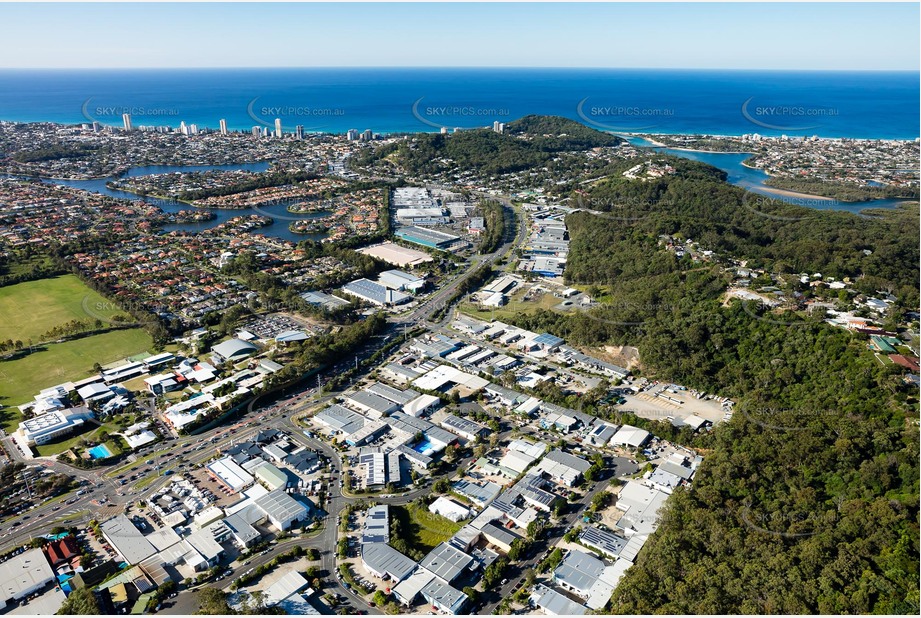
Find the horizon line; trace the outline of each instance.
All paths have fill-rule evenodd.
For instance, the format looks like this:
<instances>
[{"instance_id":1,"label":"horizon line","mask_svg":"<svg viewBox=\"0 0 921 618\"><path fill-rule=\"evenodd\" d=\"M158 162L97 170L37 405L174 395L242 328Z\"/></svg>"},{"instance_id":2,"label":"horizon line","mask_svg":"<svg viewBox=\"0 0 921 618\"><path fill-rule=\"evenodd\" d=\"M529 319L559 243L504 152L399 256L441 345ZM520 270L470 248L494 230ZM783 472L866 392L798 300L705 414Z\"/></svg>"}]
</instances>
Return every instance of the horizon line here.
<instances>
[{"instance_id":1,"label":"horizon line","mask_svg":"<svg viewBox=\"0 0 921 618\"><path fill-rule=\"evenodd\" d=\"M526 66L507 65L497 66L459 65L332 65L319 66L271 65L269 66L173 66L145 67L129 66L107 67L53 67L47 66L25 67L8 67L0 66L0 71L109 71L132 70L142 71L163 70L185 71L204 70L289 70L293 69L308 70L388 69L427 70L436 69L447 70L507 70L511 69L524 70L615 70L638 71L714 71L816 73L822 72L855 73L875 73L918 72L919 68L854 68L750 68L728 67L650 67L628 66Z\"/></svg>"}]
</instances>

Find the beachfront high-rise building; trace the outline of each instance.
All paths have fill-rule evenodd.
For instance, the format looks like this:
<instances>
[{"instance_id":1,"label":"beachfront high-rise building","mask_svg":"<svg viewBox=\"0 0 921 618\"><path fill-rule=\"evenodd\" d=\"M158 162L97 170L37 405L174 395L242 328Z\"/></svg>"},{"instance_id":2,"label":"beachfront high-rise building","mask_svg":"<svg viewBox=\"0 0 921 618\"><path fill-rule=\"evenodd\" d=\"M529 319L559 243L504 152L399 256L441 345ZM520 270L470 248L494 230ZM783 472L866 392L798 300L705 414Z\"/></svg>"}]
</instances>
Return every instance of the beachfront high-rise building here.
<instances>
[{"instance_id":1,"label":"beachfront high-rise building","mask_svg":"<svg viewBox=\"0 0 921 618\"><path fill-rule=\"evenodd\" d=\"M494 121L493 126L493 130L498 133L502 133L504 132L505 124L499 121Z\"/></svg>"},{"instance_id":2,"label":"beachfront high-rise building","mask_svg":"<svg viewBox=\"0 0 921 618\"><path fill-rule=\"evenodd\" d=\"M125 131L132 131L132 125L131 116L129 113L125 113L122 115L123 123L123 127Z\"/></svg>"},{"instance_id":3,"label":"beachfront high-rise building","mask_svg":"<svg viewBox=\"0 0 921 618\"><path fill-rule=\"evenodd\" d=\"M280 118L276 118L275 121L275 137L277 138L281 138L282 136L282 123Z\"/></svg>"},{"instance_id":4,"label":"beachfront high-rise building","mask_svg":"<svg viewBox=\"0 0 921 618\"><path fill-rule=\"evenodd\" d=\"M191 135L198 135L199 133L199 129L197 125L197 124L192 123L194 124L189 125L188 129L188 133Z\"/></svg>"},{"instance_id":5,"label":"beachfront high-rise building","mask_svg":"<svg viewBox=\"0 0 921 618\"><path fill-rule=\"evenodd\" d=\"M448 128L446 127L441 127L440 133L443 134L447 134L448 132Z\"/></svg>"},{"instance_id":6,"label":"beachfront high-rise building","mask_svg":"<svg viewBox=\"0 0 921 618\"><path fill-rule=\"evenodd\" d=\"M98 121L94 121L92 124L92 129L94 133L98 133L100 131L101 127L100 123Z\"/></svg>"},{"instance_id":7,"label":"beachfront high-rise building","mask_svg":"<svg viewBox=\"0 0 921 618\"><path fill-rule=\"evenodd\" d=\"M259 126L253 126L251 130L252 136L257 138L261 135L261 130Z\"/></svg>"},{"instance_id":8,"label":"beachfront high-rise building","mask_svg":"<svg viewBox=\"0 0 921 618\"><path fill-rule=\"evenodd\" d=\"M303 125L298 125L297 124L295 134L296 132L296 138L300 140L304 139L304 129Z\"/></svg>"},{"instance_id":9,"label":"beachfront high-rise building","mask_svg":"<svg viewBox=\"0 0 921 618\"><path fill-rule=\"evenodd\" d=\"M361 139L364 141L371 141L373 138L373 133L371 129L366 129L362 134Z\"/></svg>"},{"instance_id":10,"label":"beachfront high-rise building","mask_svg":"<svg viewBox=\"0 0 921 618\"><path fill-rule=\"evenodd\" d=\"M225 136L228 134L227 125L226 119L220 119L219 123L220 127L220 134Z\"/></svg>"},{"instance_id":11,"label":"beachfront high-rise building","mask_svg":"<svg viewBox=\"0 0 921 618\"><path fill-rule=\"evenodd\" d=\"M355 141L359 139L359 131L356 129L349 129L347 132L347 137L348 141Z\"/></svg>"},{"instance_id":12,"label":"beachfront high-rise building","mask_svg":"<svg viewBox=\"0 0 921 618\"><path fill-rule=\"evenodd\" d=\"M180 124L179 130L182 135L188 135L189 131L188 127L184 121L181 121Z\"/></svg>"}]
</instances>

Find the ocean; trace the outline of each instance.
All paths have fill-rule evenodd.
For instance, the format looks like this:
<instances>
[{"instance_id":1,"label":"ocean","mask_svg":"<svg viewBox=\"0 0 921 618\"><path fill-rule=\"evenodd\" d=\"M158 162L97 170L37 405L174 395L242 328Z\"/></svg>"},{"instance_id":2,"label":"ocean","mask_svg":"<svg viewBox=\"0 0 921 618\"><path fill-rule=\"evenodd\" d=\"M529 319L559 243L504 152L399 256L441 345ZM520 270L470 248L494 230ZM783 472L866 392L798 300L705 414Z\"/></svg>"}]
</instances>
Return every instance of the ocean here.
<instances>
[{"instance_id":1,"label":"ocean","mask_svg":"<svg viewBox=\"0 0 921 618\"><path fill-rule=\"evenodd\" d=\"M806 135L883 139L914 139L919 137L919 84L917 72L825 72L581 69L471 69L314 68L306 69L11 70L0 70L0 121L79 123L98 121L105 125L122 126L122 113L130 113L134 127L145 125L178 127L181 122L216 129L223 118L231 130L249 131L255 126L273 128L277 117L287 133L302 125L305 132L344 132L350 128L385 133L465 129L507 122L528 114L548 114L568 117L603 130L625 133Z\"/></svg>"}]
</instances>

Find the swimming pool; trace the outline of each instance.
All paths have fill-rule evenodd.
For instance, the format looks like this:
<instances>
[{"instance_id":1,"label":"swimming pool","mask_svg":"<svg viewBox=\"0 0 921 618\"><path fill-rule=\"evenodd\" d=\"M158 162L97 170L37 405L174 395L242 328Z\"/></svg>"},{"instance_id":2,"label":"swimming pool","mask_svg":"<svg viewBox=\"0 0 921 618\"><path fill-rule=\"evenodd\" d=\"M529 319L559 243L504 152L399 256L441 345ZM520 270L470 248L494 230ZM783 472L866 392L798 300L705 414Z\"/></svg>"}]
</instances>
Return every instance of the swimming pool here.
<instances>
[{"instance_id":1,"label":"swimming pool","mask_svg":"<svg viewBox=\"0 0 921 618\"><path fill-rule=\"evenodd\" d=\"M424 439L412 447L413 450L421 454L425 455L429 455L433 454L435 450L432 444L429 440L424 438Z\"/></svg>"},{"instance_id":2,"label":"swimming pool","mask_svg":"<svg viewBox=\"0 0 921 618\"><path fill-rule=\"evenodd\" d=\"M105 444L101 444L89 449L88 448L88 452L93 459L100 459L110 457L112 456L112 454Z\"/></svg>"}]
</instances>

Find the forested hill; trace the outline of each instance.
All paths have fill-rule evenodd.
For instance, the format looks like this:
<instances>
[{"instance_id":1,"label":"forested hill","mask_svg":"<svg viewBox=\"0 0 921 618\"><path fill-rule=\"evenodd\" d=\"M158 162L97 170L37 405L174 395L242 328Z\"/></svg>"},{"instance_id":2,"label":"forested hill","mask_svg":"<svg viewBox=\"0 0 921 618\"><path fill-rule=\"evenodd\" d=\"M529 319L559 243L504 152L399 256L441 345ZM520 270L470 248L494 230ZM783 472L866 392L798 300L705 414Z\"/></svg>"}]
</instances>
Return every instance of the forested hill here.
<instances>
[{"instance_id":1,"label":"forested hill","mask_svg":"<svg viewBox=\"0 0 921 618\"><path fill-rule=\"evenodd\" d=\"M590 286L604 304L587 312L568 314L544 311L516 316L512 322L538 332L549 331L577 345L628 344L639 347L643 374L735 398L737 411L729 422L693 439L684 431L680 438L706 455L691 489L675 491L657 530L619 584L608 610L617 613L887 613L916 614L919 608L919 487L918 392L904 384L899 367L881 365L866 349L866 341L845 330L790 313L775 314L737 300L725 307L721 299L729 279L717 266L679 258L659 245L659 233L682 234L726 255L730 253L780 270L850 274L869 291L886 284L917 300L918 206L877 219L760 203L763 214L743 206L744 193L694 167L690 176L678 172L662 180L622 181L619 173L581 196L583 205L606 214L572 213L567 219L571 239L567 277ZM596 414L614 418L624 410L598 403Z\"/></svg>"},{"instance_id":2,"label":"forested hill","mask_svg":"<svg viewBox=\"0 0 921 618\"><path fill-rule=\"evenodd\" d=\"M571 205L608 214L587 220L578 216L571 217L573 245L565 275L573 281L584 283L617 283L625 269L634 269L647 262L634 260L636 252L648 252L659 234L667 234L692 239L719 254L749 260L748 265L782 273L818 272L838 278L861 279L860 286L871 293L878 289L894 289L907 307L918 304L919 220L917 204L891 211L875 211L878 216L864 217L849 213L805 208L744 191L723 181L724 173L707 165L672 157L652 157L653 161L672 166L675 172L656 179L642 181L623 178L622 171L647 159L629 160L610 170L605 180L572 193Z\"/></svg>"},{"instance_id":3,"label":"forested hill","mask_svg":"<svg viewBox=\"0 0 921 618\"><path fill-rule=\"evenodd\" d=\"M505 128L505 134L528 140L542 150L552 152L583 150L605 146L615 146L623 142L623 139L606 132L599 131L576 121L556 116L529 115L509 123Z\"/></svg>"},{"instance_id":4,"label":"forested hill","mask_svg":"<svg viewBox=\"0 0 921 618\"><path fill-rule=\"evenodd\" d=\"M405 173L413 175L430 174L447 170L468 170L483 174L501 174L545 166L557 153L584 150L600 146L612 146L622 143L622 139L563 118L538 116L528 116L508 124L505 133L498 133L490 129L465 130L449 134L417 134L391 148L383 148L374 153L374 158L392 157Z\"/></svg>"}]
</instances>

